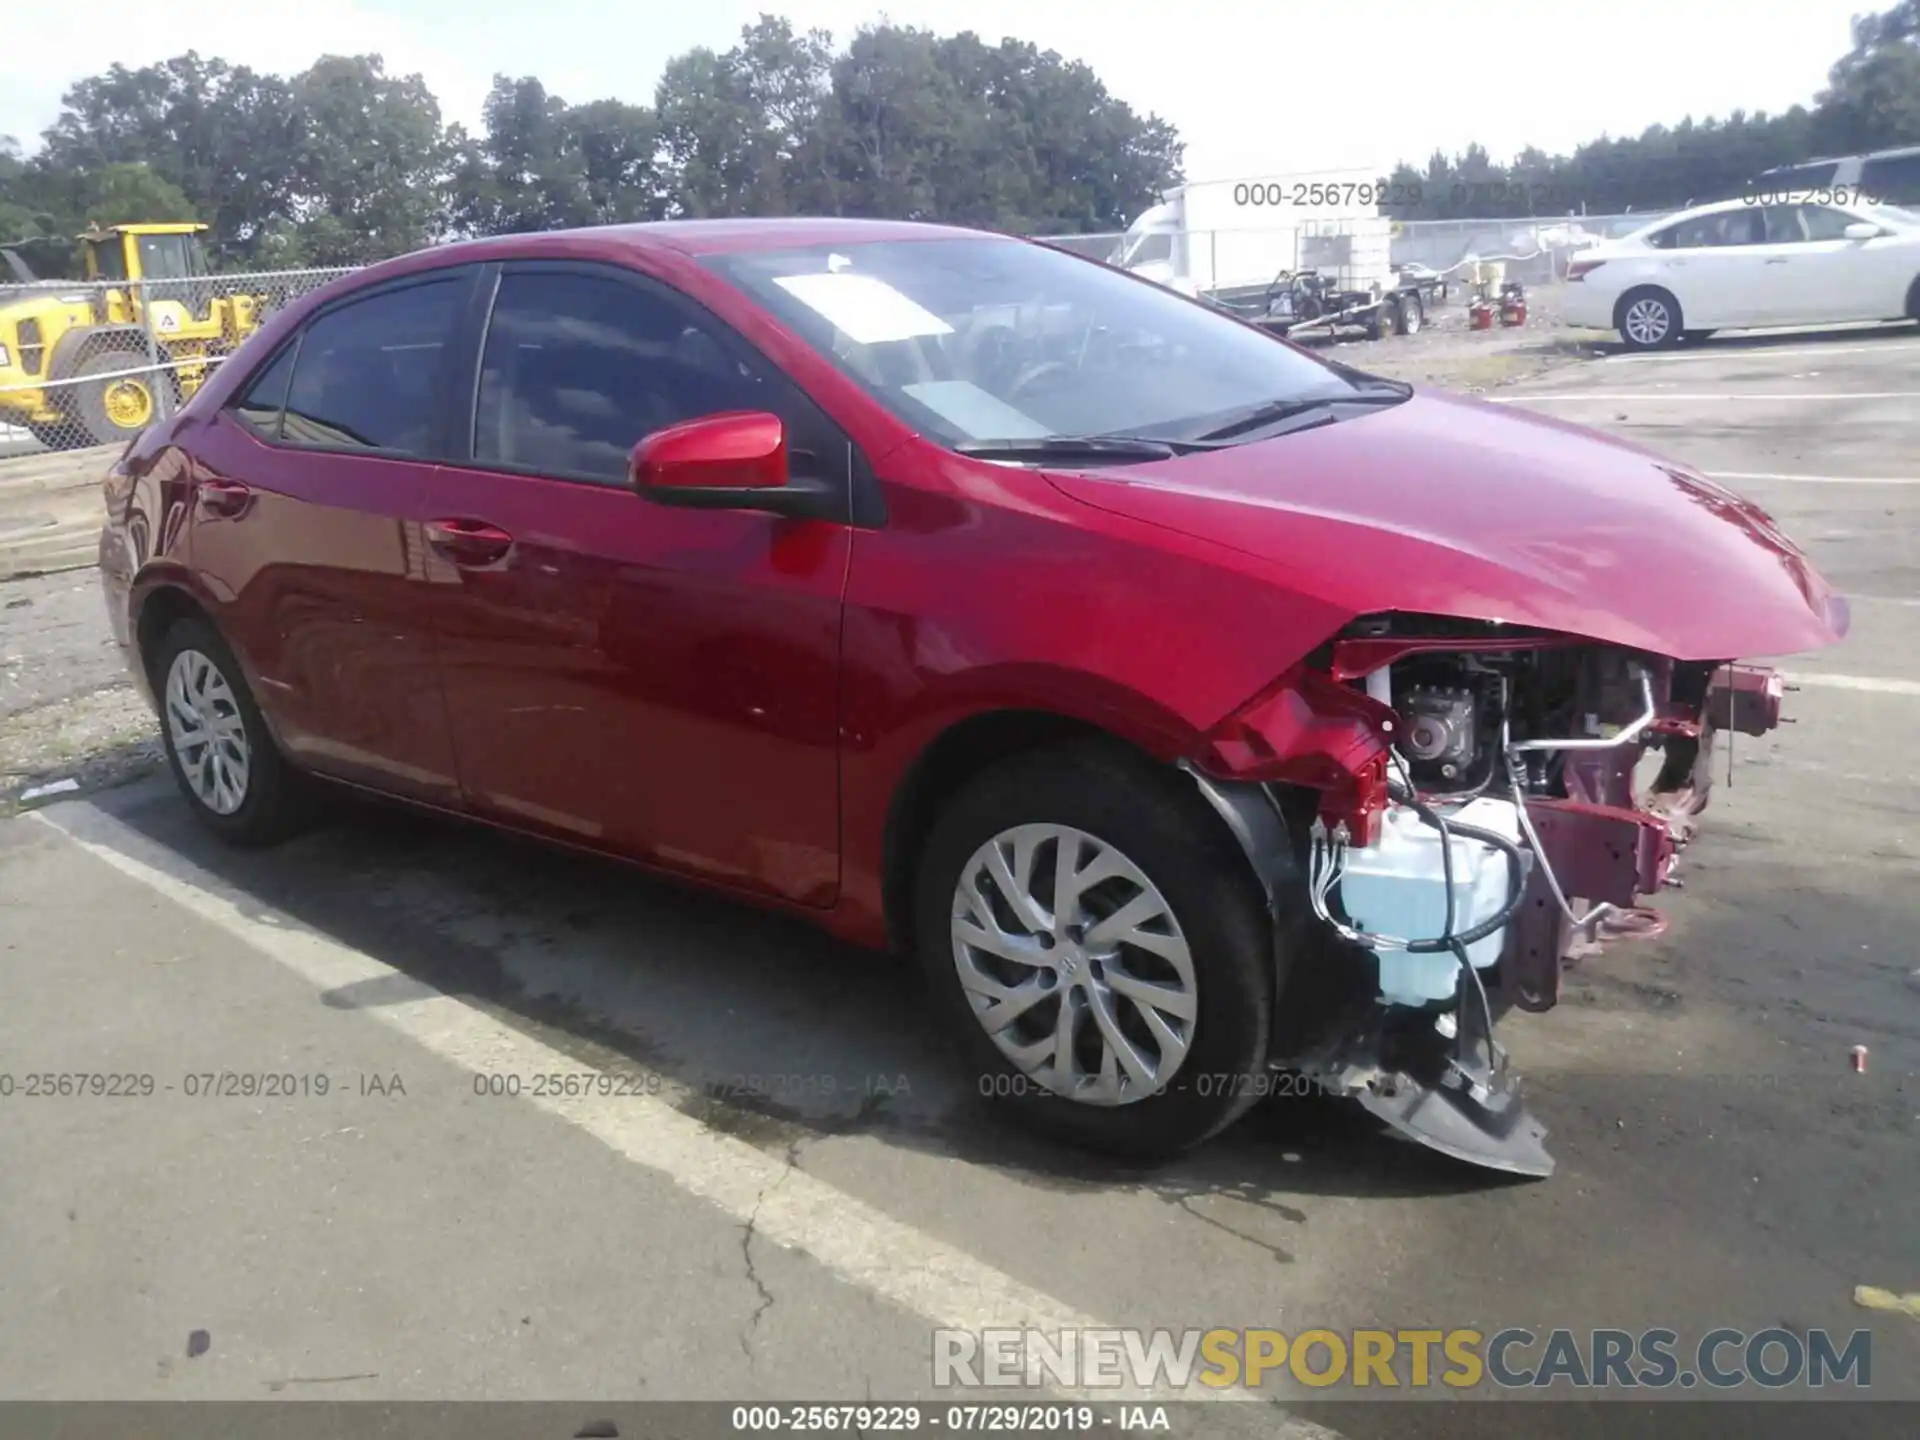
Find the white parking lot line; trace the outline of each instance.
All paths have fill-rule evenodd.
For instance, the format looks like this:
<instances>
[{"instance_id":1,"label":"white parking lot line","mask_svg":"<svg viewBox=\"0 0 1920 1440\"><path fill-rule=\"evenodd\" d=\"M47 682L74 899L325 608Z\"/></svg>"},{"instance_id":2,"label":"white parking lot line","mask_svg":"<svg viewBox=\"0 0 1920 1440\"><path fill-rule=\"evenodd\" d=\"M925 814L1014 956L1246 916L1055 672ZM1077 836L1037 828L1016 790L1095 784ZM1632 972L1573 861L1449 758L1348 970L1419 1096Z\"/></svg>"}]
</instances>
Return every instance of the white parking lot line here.
<instances>
[{"instance_id":1,"label":"white parking lot line","mask_svg":"<svg viewBox=\"0 0 1920 1440\"><path fill-rule=\"evenodd\" d=\"M776 1245L808 1256L840 1278L924 1318L932 1326L972 1330L1007 1328L1086 1332L1102 1322L740 1140L711 1129L661 1099L524 1095L526 1101L587 1132L624 1158L660 1173ZM104 863L249 945L323 991L397 980L417 984L417 998L357 1011L471 1073L579 1072L580 1062L322 933L238 890L84 800L29 813ZM1183 1398L1271 1403L1243 1389L1211 1390L1196 1383L1181 1392L1105 1386L1063 1393L1074 1399L1111 1401ZM1284 1440L1341 1440L1336 1431L1276 1414L1273 1434Z\"/></svg>"},{"instance_id":2,"label":"white parking lot line","mask_svg":"<svg viewBox=\"0 0 1920 1440\"><path fill-rule=\"evenodd\" d=\"M1910 340L1904 340L1861 344L1801 345L1785 344L1771 348L1721 347L1692 351L1628 352L1602 357L1602 364L1653 363L1668 364L1690 361L1716 361L1726 363L1749 359L1823 359L1830 356L1862 353L1885 354L1920 349Z\"/></svg>"},{"instance_id":3,"label":"white parking lot line","mask_svg":"<svg viewBox=\"0 0 1920 1440\"><path fill-rule=\"evenodd\" d=\"M1706 473L1713 479L1739 481L1768 481L1815 484L1860 485L1920 485L1920 476L1886 477L1843 476L1766 472L1729 472L1711 471Z\"/></svg>"},{"instance_id":4,"label":"white parking lot line","mask_svg":"<svg viewBox=\"0 0 1920 1440\"><path fill-rule=\"evenodd\" d=\"M1815 672L1787 672L1783 678L1789 683L1803 687L1826 688L1907 696L1920 696L1920 681Z\"/></svg>"},{"instance_id":5,"label":"white parking lot line","mask_svg":"<svg viewBox=\"0 0 1920 1440\"><path fill-rule=\"evenodd\" d=\"M1656 391L1607 392L1575 392L1531 393L1487 398L1502 404L1544 402L1587 402L1602 403L1690 402L1697 403L1811 401L1850 401L1920 400L1920 391L1862 392L1755 392L1751 391L1671 393Z\"/></svg>"}]
</instances>

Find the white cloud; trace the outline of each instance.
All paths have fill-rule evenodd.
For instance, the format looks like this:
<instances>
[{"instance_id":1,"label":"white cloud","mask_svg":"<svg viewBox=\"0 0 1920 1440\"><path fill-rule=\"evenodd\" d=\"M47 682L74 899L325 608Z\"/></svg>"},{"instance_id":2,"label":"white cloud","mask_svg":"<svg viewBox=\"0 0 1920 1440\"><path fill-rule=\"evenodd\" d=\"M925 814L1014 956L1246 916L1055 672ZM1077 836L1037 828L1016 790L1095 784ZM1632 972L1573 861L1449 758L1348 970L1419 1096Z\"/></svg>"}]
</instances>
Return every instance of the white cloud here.
<instances>
[{"instance_id":1,"label":"white cloud","mask_svg":"<svg viewBox=\"0 0 1920 1440\"><path fill-rule=\"evenodd\" d=\"M1560 151L1602 132L1636 133L1647 124L1809 101L1849 39L1848 15L1863 0L1806 0L1760 12L1747 0L1613 0L1607 7L1542 5L1536 0L1471 0L1449 7L1407 0L1354 0L1332 12L1222 0L1130 7L1106 0L817 0L733 0L709 7L608 6L601 0L213 0L159 10L121 0L10 6L0 73L0 131L30 143L55 116L63 88L113 61L141 65L189 49L279 72L301 69L323 52L382 52L392 73L422 72L450 118L473 124L493 73L534 74L572 101L612 96L648 102L664 61L696 43L725 47L763 7L844 37L884 9L893 20L946 31L973 29L991 41L1009 33L1088 62L1119 97L1173 121L1188 141L1188 173L1205 178L1391 162L1480 140L1501 157L1529 143Z\"/></svg>"}]
</instances>

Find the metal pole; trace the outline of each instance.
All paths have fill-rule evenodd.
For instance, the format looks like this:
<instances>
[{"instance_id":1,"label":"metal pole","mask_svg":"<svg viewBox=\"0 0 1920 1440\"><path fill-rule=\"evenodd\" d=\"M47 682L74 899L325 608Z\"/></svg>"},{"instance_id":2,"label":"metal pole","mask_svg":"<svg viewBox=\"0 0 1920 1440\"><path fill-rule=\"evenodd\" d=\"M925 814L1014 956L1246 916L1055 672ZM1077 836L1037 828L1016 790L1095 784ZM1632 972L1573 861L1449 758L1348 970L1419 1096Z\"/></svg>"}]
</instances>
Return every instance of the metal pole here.
<instances>
[{"instance_id":1,"label":"metal pole","mask_svg":"<svg viewBox=\"0 0 1920 1440\"><path fill-rule=\"evenodd\" d=\"M149 381L157 417L163 420L171 415L171 387L167 372L162 370L159 346L155 333L148 281L143 275L137 284L138 301L141 325L145 336L147 353L150 365Z\"/></svg>"}]
</instances>

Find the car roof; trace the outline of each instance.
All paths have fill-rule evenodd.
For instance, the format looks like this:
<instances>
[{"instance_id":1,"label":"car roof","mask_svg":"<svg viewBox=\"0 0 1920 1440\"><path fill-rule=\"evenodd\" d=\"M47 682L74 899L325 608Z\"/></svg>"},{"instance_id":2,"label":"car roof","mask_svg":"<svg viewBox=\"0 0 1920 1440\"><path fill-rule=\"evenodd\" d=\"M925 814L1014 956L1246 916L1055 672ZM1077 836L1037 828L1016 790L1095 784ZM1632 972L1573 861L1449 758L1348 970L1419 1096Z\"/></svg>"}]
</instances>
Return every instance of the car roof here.
<instances>
[{"instance_id":1,"label":"car roof","mask_svg":"<svg viewBox=\"0 0 1920 1440\"><path fill-rule=\"evenodd\" d=\"M1824 164L1836 164L1849 160L1871 161L1920 155L1920 145L1912 145L1833 156L1822 156L1775 166L1760 173L1764 176Z\"/></svg>"},{"instance_id":2,"label":"car roof","mask_svg":"<svg viewBox=\"0 0 1920 1440\"><path fill-rule=\"evenodd\" d=\"M840 217L737 217L657 221L496 236L461 242L442 250L459 249L463 258L484 259L489 253L510 251L523 255L549 247L576 255L587 249L608 254L669 250L691 256L841 244L964 238L1010 238L984 231L916 222Z\"/></svg>"}]
</instances>

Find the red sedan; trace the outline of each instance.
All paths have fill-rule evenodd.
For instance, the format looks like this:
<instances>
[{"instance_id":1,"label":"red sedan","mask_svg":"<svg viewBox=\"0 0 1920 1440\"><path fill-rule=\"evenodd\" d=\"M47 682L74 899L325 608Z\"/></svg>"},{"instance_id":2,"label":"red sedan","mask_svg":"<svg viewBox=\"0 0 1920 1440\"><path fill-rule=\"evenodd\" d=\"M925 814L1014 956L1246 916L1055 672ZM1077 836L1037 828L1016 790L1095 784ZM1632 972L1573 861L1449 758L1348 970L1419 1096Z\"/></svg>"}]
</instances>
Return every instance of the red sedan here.
<instances>
[{"instance_id":1,"label":"red sedan","mask_svg":"<svg viewBox=\"0 0 1920 1440\"><path fill-rule=\"evenodd\" d=\"M1198 1143L1286 1075L1347 1096L1437 1149L1528 1174L1551 1168L1493 1033L1497 1013L1552 1005L1565 952L1645 919L1704 798L1713 736L1777 720L1778 678L1732 661L1826 646L1846 631L1846 607L1762 512L1687 468L1598 434L1369 376L1107 267L1024 241L940 227L834 219L687 222L492 239L426 251L355 273L280 313L171 419L143 434L112 470L101 566L115 629L161 718L169 763L190 806L222 838L256 844L290 833L324 785L354 787L601 852L808 916L850 941L916 953L986 1095L1069 1140L1152 1156ZM1651 749L1662 763L1650 791L1636 791L1635 764Z\"/></svg>"}]
</instances>

